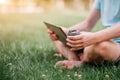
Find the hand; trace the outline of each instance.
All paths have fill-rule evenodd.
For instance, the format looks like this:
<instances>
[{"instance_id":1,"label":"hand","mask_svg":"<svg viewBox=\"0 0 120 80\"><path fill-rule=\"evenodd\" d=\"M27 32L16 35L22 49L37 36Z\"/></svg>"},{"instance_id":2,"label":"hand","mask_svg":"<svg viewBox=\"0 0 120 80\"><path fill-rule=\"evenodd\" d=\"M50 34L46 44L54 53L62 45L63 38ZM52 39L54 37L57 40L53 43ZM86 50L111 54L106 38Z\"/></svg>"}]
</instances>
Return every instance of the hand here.
<instances>
[{"instance_id":1,"label":"hand","mask_svg":"<svg viewBox=\"0 0 120 80\"><path fill-rule=\"evenodd\" d=\"M83 49L83 48L91 45L97 42L96 40L96 36L95 33L87 32L81 32L80 35L72 36L68 36L67 39L67 45L73 48L70 49L73 51Z\"/></svg>"},{"instance_id":2,"label":"hand","mask_svg":"<svg viewBox=\"0 0 120 80\"><path fill-rule=\"evenodd\" d=\"M48 34L50 38L54 41L57 41L58 39L57 35L54 33L55 32L49 29L48 30Z\"/></svg>"},{"instance_id":3,"label":"hand","mask_svg":"<svg viewBox=\"0 0 120 80\"><path fill-rule=\"evenodd\" d=\"M54 33L55 32L49 29L48 32L48 34L53 41L57 41L58 39L57 35ZM61 27L65 34L67 34L68 30L67 28Z\"/></svg>"}]
</instances>

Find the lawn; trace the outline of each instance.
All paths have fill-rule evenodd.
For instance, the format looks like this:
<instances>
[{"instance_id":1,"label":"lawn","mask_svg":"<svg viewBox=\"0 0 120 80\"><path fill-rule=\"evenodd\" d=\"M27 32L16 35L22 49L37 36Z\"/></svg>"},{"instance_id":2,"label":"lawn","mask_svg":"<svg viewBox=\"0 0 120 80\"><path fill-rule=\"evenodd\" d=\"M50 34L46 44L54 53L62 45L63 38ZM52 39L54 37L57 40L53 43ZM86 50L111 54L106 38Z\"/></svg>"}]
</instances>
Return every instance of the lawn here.
<instances>
[{"instance_id":1,"label":"lawn","mask_svg":"<svg viewBox=\"0 0 120 80\"><path fill-rule=\"evenodd\" d=\"M69 27L83 20L87 17L87 13L79 13L81 12L75 13L65 13L65 14L55 12L57 13L32 14L0 14L0 80L120 80L120 65L116 65L118 66L107 64L100 67L99 67L88 65L84 65L79 68L75 68L71 71L59 68L55 68L54 65L57 61L62 60L64 60L64 58L56 58L52 55L57 52L57 51L47 34L47 29L43 23L43 21L48 21L62 26ZM99 22L93 30L94 31L96 31L102 29L102 26L100 22Z\"/></svg>"}]
</instances>

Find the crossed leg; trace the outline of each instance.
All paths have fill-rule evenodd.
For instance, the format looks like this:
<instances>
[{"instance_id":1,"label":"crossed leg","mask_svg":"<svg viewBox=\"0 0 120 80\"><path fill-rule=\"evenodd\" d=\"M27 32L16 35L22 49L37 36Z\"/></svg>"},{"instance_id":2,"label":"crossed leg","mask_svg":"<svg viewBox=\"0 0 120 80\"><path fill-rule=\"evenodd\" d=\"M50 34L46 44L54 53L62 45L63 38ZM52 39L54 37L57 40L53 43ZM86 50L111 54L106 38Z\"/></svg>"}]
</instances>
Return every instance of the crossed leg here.
<instances>
[{"instance_id":1,"label":"crossed leg","mask_svg":"<svg viewBox=\"0 0 120 80\"><path fill-rule=\"evenodd\" d=\"M96 65L99 64L101 64L105 61L111 62L115 62L120 55L120 45L112 41L105 41L100 43L99 43L86 47L84 53L84 59L83 57L84 62L88 62Z\"/></svg>"},{"instance_id":2,"label":"crossed leg","mask_svg":"<svg viewBox=\"0 0 120 80\"><path fill-rule=\"evenodd\" d=\"M79 57L72 51L70 51L69 47L62 43L63 42L58 41L54 41L54 43L59 52L60 53L66 58L70 61L78 61L79 59Z\"/></svg>"},{"instance_id":3,"label":"crossed leg","mask_svg":"<svg viewBox=\"0 0 120 80\"><path fill-rule=\"evenodd\" d=\"M55 64L58 65L59 65L65 68L70 69L71 69L76 66L77 67L79 67L81 64L86 63L91 63L97 65L101 64L105 61L114 62L120 55L120 45L112 41L106 41L99 43L97 43L93 45L89 46L84 49L84 52L82 56L83 56L82 58L74 53L73 51L69 51L71 50L65 45L59 41L54 42L55 45L58 50L62 55L68 59L68 60L63 61L59 61Z\"/></svg>"},{"instance_id":4,"label":"crossed leg","mask_svg":"<svg viewBox=\"0 0 120 80\"><path fill-rule=\"evenodd\" d=\"M58 41L54 41L54 43L60 54L61 53L67 60L62 61L58 61L55 66L60 66L64 68L66 68L70 70L75 66L77 67L81 65L81 62L79 56L74 53L76 52L70 51L69 47L62 43L63 42Z\"/></svg>"}]
</instances>

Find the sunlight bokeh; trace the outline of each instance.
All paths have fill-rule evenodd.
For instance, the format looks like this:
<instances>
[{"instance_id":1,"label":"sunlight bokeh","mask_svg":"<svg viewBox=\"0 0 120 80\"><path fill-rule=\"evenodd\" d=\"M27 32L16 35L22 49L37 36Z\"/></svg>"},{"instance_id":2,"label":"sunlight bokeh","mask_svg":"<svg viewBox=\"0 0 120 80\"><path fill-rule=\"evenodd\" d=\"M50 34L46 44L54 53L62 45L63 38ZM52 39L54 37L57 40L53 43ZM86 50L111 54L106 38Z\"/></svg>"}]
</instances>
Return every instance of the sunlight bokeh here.
<instances>
[{"instance_id":1,"label":"sunlight bokeh","mask_svg":"<svg viewBox=\"0 0 120 80\"><path fill-rule=\"evenodd\" d=\"M90 9L92 4L94 0L0 0L0 13L15 13L13 12L17 13L15 12L20 13L39 13L43 12L56 11L66 12L69 11L75 11L75 10L77 11L88 10Z\"/></svg>"},{"instance_id":2,"label":"sunlight bokeh","mask_svg":"<svg viewBox=\"0 0 120 80\"><path fill-rule=\"evenodd\" d=\"M6 4L7 2L7 0L0 0L0 4Z\"/></svg>"}]
</instances>

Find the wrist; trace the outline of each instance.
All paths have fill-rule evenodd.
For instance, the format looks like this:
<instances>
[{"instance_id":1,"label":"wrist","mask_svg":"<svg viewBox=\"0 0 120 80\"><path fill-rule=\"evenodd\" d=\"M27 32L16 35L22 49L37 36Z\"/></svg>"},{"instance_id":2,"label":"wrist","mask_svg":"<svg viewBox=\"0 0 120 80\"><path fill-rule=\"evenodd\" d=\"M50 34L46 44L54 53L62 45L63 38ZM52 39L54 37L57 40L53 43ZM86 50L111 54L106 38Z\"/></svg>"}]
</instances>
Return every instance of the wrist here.
<instances>
[{"instance_id":1,"label":"wrist","mask_svg":"<svg viewBox=\"0 0 120 80\"><path fill-rule=\"evenodd\" d=\"M94 41L93 44L99 43L100 41L100 37L95 33L93 33L92 36L92 40Z\"/></svg>"},{"instance_id":2,"label":"wrist","mask_svg":"<svg viewBox=\"0 0 120 80\"><path fill-rule=\"evenodd\" d=\"M103 34L99 32L95 32L94 35L95 33L95 39L96 43L98 43L104 41L105 41Z\"/></svg>"}]
</instances>

